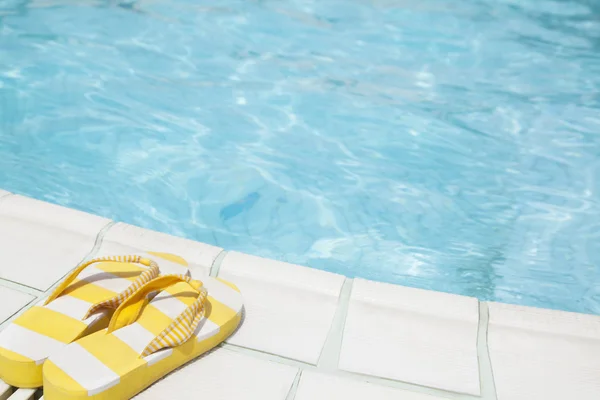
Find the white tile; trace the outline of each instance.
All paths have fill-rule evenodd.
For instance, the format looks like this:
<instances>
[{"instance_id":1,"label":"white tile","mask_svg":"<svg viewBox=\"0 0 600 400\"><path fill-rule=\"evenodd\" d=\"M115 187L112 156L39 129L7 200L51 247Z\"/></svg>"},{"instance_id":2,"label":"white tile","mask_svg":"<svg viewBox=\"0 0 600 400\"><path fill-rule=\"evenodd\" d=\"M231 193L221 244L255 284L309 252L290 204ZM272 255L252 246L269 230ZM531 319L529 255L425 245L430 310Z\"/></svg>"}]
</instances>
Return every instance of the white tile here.
<instances>
[{"instance_id":1,"label":"white tile","mask_svg":"<svg viewBox=\"0 0 600 400\"><path fill-rule=\"evenodd\" d=\"M11 194L10 192L0 189L0 198L8 195Z\"/></svg>"},{"instance_id":2,"label":"white tile","mask_svg":"<svg viewBox=\"0 0 600 400\"><path fill-rule=\"evenodd\" d=\"M478 395L480 391L477 354L478 301L472 298L356 279L353 284L349 308L344 331L339 367L344 370L458 392Z\"/></svg>"},{"instance_id":3,"label":"white tile","mask_svg":"<svg viewBox=\"0 0 600 400\"><path fill-rule=\"evenodd\" d=\"M244 299L245 315L241 327L228 341L229 343L311 363L316 365L328 334L338 302L339 294L345 278L342 276L308 268L238 253L232 252L226 255L222 262L219 277L230 281L238 286Z\"/></svg>"},{"instance_id":4,"label":"white tile","mask_svg":"<svg viewBox=\"0 0 600 400\"><path fill-rule=\"evenodd\" d=\"M46 290L73 268L90 252L94 245L98 232L110 221L100 217L21 196L14 195L3 198L0 202L0 277L42 290Z\"/></svg>"},{"instance_id":5,"label":"white tile","mask_svg":"<svg viewBox=\"0 0 600 400\"><path fill-rule=\"evenodd\" d=\"M440 397L382 386L364 381L340 377L309 371L303 371L301 377L299 385L296 393L295 400L331 400L335 399L354 400L374 399L379 400L445 400Z\"/></svg>"},{"instance_id":6,"label":"white tile","mask_svg":"<svg viewBox=\"0 0 600 400\"><path fill-rule=\"evenodd\" d=\"M310 268L236 252L229 252L222 261L220 271L243 278L258 280L267 284L303 289L329 296L338 296L345 279L342 275L335 274Z\"/></svg>"},{"instance_id":7,"label":"white tile","mask_svg":"<svg viewBox=\"0 0 600 400\"><path fill-rule=\"evenodd\" d=\"M529 400L533 399L556 400L572 399L583 400L596 400L600 398L600 317L594 316L495 303L489 303L490 318L488 334L488 345L496 388L499 400Z\"/></svg>"},{"instance_id":8,"label":"white tile","mask_svg":"<svg viewBox=\"0 0 600 400\"><path fill-rule=\"evenodd\" d=\"M1 323L10 317L33 300L34 300L34 297L28 294L23 293L19 291L4 287L0 287L0 323Z\"/></svg>"},{"instance_id":9,"label":"white tile","mask_svg":"<svg viewBox=\"0 0 600 400\"><path fill-rule=\"evenodd\" d=\"M68 230L61 229L50 225L41 224L18 218L13 218L0 215L0 278L6 279L45 291L64 276L86 257L93 247L95 242L95 235L85 235ZM77 213L72 216L77 219ZM0 202L0 208L4 202Z\"/></svg>"},{"instance_id":10,"label":"white tile","mask_svg":"<svg viewBox=\"0 0 600 400\"><path fill-rule=\"evenodd\" d=\"M68 208L22 196L18 195L14 195L0 200L0 217L5 216L10 218L19 219L48 226L54 228L58 228L82 235L96 237L99 231L111 221L105 218Z\"/></svg>"},{"instance_id":11,"label":"white tile","mask_svg":"<svg viewBox=\"0 0 600 400\"><path fill-rule=\"evenodd\" d=\"M214 261L222 250L218 247L150 230L119 222L110 228L104 236L103 243L111 244L109 242L116 243L147 251L162 252L175 254L185 259L190 265L191 269L195 268L199 268L208 273Z\"/></svg>"},{"instance_id":12,"label":"white tile","mask_svg":"<svg viewBox=\"0 0 600 400\"><path fill-rule=\"evenodd\" d=\"M166 377L136 397L137 400L187 399L234 400L285 400L297 373L297 369L289 366L255 358L223 349L218 349Z\"/></svg>"}]
</instances>

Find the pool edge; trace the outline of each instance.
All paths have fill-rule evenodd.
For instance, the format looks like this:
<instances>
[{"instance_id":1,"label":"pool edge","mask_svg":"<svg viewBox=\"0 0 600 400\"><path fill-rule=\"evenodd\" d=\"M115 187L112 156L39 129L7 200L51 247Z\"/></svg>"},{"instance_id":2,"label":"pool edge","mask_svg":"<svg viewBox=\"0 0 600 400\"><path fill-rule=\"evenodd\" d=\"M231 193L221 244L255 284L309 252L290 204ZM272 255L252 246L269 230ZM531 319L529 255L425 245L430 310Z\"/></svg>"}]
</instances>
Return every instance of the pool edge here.
<instances>
[{"instance_id":1,"label":"pool edge","mask_svg":"<svg viewBox=\"0 0 600 400\"><path fill-rule=\"evenodd\" d=\"M92 258L108 243L135 249L145 248L184 253L191 263L193 273L199 276L210 273L235 282L246 295L245 322L240 330L221 347L225 351L296 370L292 381L284 373L289 389L281 400L304 400L333 394L351 399L367 396L416 400L461 399L560 399L567 394L580 400L595 399L600 391L600 369L596 360L600 358L600 316L481 301L469 297L347 277L310 268L225 250L217 247L120 223L48 203L23 201L29 209L15 214L3 205L9 196L12 204L26 198L0 190L0 218L29 219L22 229L36 229L36 222L45 229L67 230L69 235L82 236L81 252ZM33 274L16 275L15 279L7 279L0 265L0 286L42 298L64 274L59 270L52 278L52 285L30 280ZM56 212L69 223L47 215ZM143 398L152 398L152 387ZM51 235L48 240L61 240L59 236ZM1 264L11 266L11 258ZM37 302L33 300L20 311Z\"/></svg>"}]
</instances>

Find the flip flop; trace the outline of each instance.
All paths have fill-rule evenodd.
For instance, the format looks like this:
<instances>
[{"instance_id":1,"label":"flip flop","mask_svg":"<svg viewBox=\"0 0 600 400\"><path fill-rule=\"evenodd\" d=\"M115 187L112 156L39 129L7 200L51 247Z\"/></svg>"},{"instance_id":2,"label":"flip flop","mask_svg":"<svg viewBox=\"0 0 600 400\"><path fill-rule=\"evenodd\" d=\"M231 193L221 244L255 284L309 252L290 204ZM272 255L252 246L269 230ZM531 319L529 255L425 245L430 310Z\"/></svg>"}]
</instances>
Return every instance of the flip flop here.
<instances>
[{"instance_id":1,"label":"flip flop","mask_svg":"<svg viewBox=\"0 0 600 400\"><path fill-rule=\"evenodd\" d=\"M242 310L242 298L236 286L222 280L208 277L201 282L181 275L165 275L154 279L141 287L117 308L107 329L97 332L73 342L48 358L44 366L44 400L112 400L129 399L166 374L215 347L228 337L239 326ZM150 294L159 293L149 301Z\"/></svg>"},{"instance_id":2,"label":"flip flop","mask_svg":"<svg viewBox=\"0 0 600 400\"><path fill-rule=\"evenodd\" d=\"M36 305L26 311L0 332L0 379L12 386L24 388L34 388L42 386L42 365L48 356L75 340L107 326L114 310L130 295L143 285L158 276L159 268L155 261L138 256L108 256L91 260L81 264L68 275L41 305ZM181 265L182 260L170 255L154 252L152 255L163 256L171 262L177 262Z\"/></svg>"}]
</instances>

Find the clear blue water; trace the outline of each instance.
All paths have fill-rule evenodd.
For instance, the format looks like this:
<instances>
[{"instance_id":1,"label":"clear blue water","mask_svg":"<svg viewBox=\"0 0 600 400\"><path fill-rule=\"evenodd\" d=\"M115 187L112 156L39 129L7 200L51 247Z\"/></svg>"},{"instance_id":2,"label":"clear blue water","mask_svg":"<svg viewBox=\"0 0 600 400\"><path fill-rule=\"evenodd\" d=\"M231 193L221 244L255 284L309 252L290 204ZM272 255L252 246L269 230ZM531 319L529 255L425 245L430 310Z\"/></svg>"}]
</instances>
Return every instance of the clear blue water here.
<instances>
[{"instance_id":1,"label":"clear blue water","mask_svg":"<svg viewBox=\"0 0 600 400\"><path fill-rule=\"evenodd\" d=\"M250 1L144 0L132 2L81 0L0 0L0 188L138 225L237 250L353 276L474 296L484 299L600 314L600 3L594 1L502 0L388 0Z\"/></svg>"}]
</instances>

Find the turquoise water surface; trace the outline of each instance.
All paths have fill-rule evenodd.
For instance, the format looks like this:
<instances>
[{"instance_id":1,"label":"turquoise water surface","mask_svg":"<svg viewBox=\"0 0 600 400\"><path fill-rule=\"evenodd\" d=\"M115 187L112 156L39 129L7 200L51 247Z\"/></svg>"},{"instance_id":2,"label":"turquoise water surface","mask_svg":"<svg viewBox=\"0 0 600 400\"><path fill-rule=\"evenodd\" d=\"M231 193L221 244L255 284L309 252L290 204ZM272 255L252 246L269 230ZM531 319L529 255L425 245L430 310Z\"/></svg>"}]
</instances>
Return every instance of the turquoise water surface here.
<instances>
[{"instance_id":1,"label":"turquoise water surface","mask_svg":"<svg viewBox=\"0 0 600 400\"><path fill-rule=\"evenodd\" d=\"M145 0L128 2L81 0L0 0L0 188L146 227L236 250L353 276L474 296L484 299L600 314L600 3L594 1L500 0L391 0L249 1Z\"/></svg>"}]
</instances>

